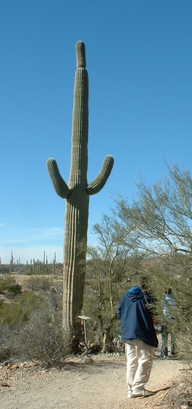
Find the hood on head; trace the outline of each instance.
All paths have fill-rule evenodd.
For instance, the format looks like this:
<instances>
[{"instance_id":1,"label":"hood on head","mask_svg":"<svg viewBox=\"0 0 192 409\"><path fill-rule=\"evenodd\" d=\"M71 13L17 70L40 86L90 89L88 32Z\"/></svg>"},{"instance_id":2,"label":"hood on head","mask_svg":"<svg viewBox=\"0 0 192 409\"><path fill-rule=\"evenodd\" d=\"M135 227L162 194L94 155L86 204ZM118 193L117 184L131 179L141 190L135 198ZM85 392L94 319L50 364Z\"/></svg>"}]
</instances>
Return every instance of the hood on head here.
<instances>
[{"instance_id":1,"label":"hood on head","mask_svg":"<svg viewBox=\"0 0 192 409\"><path fill-rule=\"evenodd\" d=\"M143 299L143 295L142 288L138 286L136 286L132 288L127 291L127 295L129 299L133 302Z\"/></svg>"},{"instance_id":2,"label":"hood on head","mask_svg":"<svg viewBox=\"0 0 192 409\"><path fill-rule=\"evenodd\" d=\"M136 295L137 294L141 294L142 292L142 291L141 287L137 286L133 287L126 292L131 295L131 294Z\"/></svg>"}]
</instances>

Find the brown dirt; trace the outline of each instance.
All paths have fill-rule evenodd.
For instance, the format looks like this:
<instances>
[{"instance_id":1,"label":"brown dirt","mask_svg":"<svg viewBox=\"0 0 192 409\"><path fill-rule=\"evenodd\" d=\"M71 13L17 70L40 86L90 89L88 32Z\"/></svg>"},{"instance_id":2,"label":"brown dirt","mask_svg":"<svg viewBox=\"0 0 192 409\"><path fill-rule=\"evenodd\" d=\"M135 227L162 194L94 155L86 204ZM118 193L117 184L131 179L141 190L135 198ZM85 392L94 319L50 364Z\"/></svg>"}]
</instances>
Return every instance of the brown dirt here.
<instances>
[{"instance_id":1,"label":"brown dirt","mask_svg":"<svg viewBox=\"0 0 192 409\"><path fill-rule=\"evenodd\" d=\"M1 409L38 409L72 408L81 409L86 408L97 409L154 408L181 408L183 403L190 402L190 396L192 396L192 389L187 388L185 378L190 371L183 371L186 366L183 362L176 360L161 360L155 357L150 380L147 386L148 390L160 390L153 396L146 398L127 399L127 391L125 379L126 365L124 354L110 354L106 355L99 355L88 358L76 358L75 360L67 362L65 368L60 370L55 369L45 370L33 363L24 363L11 368L7 366L1 367L0 372L0 379ZM185 390L185 397L181 396ZM164 387L169 387L169 389L163 390ZM186 408L191 406L182 406Z\"/></svg>"},{"instance_id":2,"label":"brown dirt","mask_svg":"<svg viewBox=\"0 0 192 409\"><path fill-rule=\"evenodd\" d=\"M154 361L151 376L146 389L158 391L155 395L147 398L127 399L127 391L125 378L126 368L126 363L124 354L92 355L90 359L81 357L68 361L63 369L59 370L56 369L46 370L33 363L24 363L14 366L6 365L8 366L0 365L0 409L54 409L58 408L65 409L115 409L119 408L124 409L157 409L161 408L166 409L172 408L177 409L184 409L192 407L192 376L188 366L183 362L179 360L162 360L158 359L161 344L159 344ZM20 284L23 286L28 276L16 276L20 278Z\"/></svg>"}]
</instances>

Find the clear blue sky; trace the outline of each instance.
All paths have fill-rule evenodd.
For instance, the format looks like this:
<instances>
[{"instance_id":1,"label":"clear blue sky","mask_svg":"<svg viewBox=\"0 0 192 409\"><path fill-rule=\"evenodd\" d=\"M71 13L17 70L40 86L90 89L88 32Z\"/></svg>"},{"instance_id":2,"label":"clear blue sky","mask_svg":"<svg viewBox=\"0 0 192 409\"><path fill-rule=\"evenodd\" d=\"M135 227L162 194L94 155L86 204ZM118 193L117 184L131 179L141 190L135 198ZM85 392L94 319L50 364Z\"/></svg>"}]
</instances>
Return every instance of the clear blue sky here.
<instances>
[{"instance_id":1,"label":"clear blue sky","mask_svg":"<svg viewBox=\"0 0 192 409\"><path fill-rule=\"evenodd\" d=\"M76 68L75 45L79 39L85 42L90 89L89 108L89 152L88 183L92 181L99 172L104 158L108 153L114 156L115 162L113 170L107 183L100 193L90 198L88 243L93 243L96 239L92 233L93 224L101 221L103 213L108 214L114 205L113 198L116 192L132 199L141 175L147 183L152 184L161 178L166 171L166 164L178 163L179 167L192 171L192 0L69 0L0 0L0 35L1 39L0 58L0 133L1 137L0 154L0 255L2 263L9 263L11 250L15 259L25 263L33 258L43 260L44 250L50 263L56 251L58 261L63 262L64 215L65 203L54 191L46 169L46 162L49 157L55 157L64 180L68 182L70 166L72 109L74 77Z\"/></svg>"}]
</instances>

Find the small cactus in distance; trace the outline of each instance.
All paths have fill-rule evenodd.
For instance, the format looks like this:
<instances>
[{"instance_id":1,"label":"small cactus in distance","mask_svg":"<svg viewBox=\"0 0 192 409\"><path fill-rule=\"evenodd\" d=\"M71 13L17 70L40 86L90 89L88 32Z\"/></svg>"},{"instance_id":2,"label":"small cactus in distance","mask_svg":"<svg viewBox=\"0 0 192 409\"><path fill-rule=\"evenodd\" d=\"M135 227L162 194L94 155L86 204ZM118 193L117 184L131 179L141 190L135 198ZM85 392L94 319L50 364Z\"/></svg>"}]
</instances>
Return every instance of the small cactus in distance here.
<instances>
[{"instance_id":1,"label":"small cactus in distance","mask_svg":"<svg viewBox=\"0 0 192 409\"><path fill-rule=\"evenodd\" d=\"M64 249L63 282L63 327L68 335L73 335L77 344L80 333L80 323L78 316L81 312L83 305L83 297L85 277L88 222L89 196L98 193L104 186L111 172L114 162L113 156L106 156L100 172L94 180L89 184L87 184L88 152L88 95L89 91L88 86L88 73L86 69L85 44L80 40L76 45L76 54L77 68L75 76L73 112L71 159L69 182L65 182L60 174L56 161L53 159L48 159L47 164L47 168L55 190L60 197L66 199L65 216Z\"/></svg>"}]
</instances>

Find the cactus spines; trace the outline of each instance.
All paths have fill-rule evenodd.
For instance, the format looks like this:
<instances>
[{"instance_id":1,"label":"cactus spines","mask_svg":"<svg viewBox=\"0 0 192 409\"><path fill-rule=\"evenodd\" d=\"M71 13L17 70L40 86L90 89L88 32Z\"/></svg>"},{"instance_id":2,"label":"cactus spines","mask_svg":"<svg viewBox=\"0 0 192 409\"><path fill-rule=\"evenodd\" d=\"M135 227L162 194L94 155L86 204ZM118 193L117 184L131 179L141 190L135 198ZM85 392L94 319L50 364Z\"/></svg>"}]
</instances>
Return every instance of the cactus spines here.
<instances>
[{"instance_id":1,"label":"cactus spines","mask_svg":"<svg viewBox=\"0 0 192 409\"><path fill-rule=\"evenodd\" d=\"M104 159L100 173L97 176L87 187L87 191L88 195L92 195L98 193L102 188L105 185L106 181L110 174L114 163L114 160L112 156L109 155L104 158Z\"/></svg>"},{"instance_id":2,"label":"cactus spines","mask_svg":"<svg viewBox=\"0 0 192 409\"><path fill-rule=\"evenodd\" d=\"M61 176L56 162L55 160L50 158L47 162L47 168L53 184L55 190L59 196L63 198L67 198L69 195L70 190L65 182Z\"/></svg>"},{"instance_id":3,"label":"cactus spines","mask_svg":"<svg viewBox=\"0 0 192 409\"><path fill-rule=\"evenodd\" d=\"M68 334L74 334L78 339L79 323L78 316L81 312L83 304L83 296L85 276L86 249L87 241L89 196L98 193L105 184L109 176L113 166L114 160L112 156L105 157L101 170L97 177L89 184L87 184L88 152L88 74L86 69L85 46L83 42L79 41L76 45L76 54L77 68L75 76L72 133L71 161L69 181L68 186L61 176L56 161L50 158L47 162L47 168L54 187L57 194L62 198L66 199L65 217L64 255L63 278L63 326Z\"/></svg>"},{"instance_id":4,"label":"cactus spines","mask_svg":"<svg viewBox=\"0 0 192 409\"><path fill-rule=\"evenodd\" d=\"M76 47L76 66L77 70L79 68L86 68L86 62L85 49L85 45L82 41L78 41L80 42L77 42Z\"/></svg>"}]
</instances>

